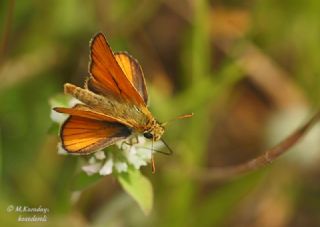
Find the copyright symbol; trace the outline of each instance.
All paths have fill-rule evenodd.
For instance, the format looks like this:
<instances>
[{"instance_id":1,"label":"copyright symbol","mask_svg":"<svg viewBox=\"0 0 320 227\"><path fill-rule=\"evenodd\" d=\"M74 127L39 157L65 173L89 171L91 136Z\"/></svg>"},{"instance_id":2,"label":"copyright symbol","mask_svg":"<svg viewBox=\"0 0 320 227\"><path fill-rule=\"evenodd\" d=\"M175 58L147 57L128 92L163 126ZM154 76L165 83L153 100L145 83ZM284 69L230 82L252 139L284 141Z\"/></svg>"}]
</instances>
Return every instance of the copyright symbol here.
<instances>
[{"instance_id":1,"label":"copyright symbol","mask_svg":"<svg viewBox=\"0 0 320 227\"><path fill-rule=\"evenodd\" d=\"M9 205L7 208L7 212L12 212L14 210L14 206L13 205Z\"/></svg>"}]
</instances>

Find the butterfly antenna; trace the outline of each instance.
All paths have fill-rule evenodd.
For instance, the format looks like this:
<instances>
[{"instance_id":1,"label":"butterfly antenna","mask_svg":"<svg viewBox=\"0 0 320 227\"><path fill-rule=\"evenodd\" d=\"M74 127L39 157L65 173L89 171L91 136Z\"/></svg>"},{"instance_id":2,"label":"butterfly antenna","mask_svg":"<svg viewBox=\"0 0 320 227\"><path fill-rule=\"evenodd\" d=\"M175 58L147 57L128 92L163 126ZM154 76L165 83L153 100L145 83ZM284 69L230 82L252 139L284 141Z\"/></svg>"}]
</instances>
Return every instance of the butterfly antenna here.
<instances>
[{"instance_id":1,"label":"butterfly antenna","mask_svg":"<svg viewBox=\"0 0 320 227\"><path fill-rule=\"evenodd\" d=\"M193 116L195 114L193 113L189 113L191 114L187 114L181 115L170 120L164 123L162 123L162 126L164 126L173 121L182 119L187 118L189 118Z\"/></svg>"},{"instance_id":2,"label":"butterfly antenna","mask_svg":"<svg viewBox=\"0 0 320 227\"><path fill-rule=\"evenodd\" d=\"M172 155L173 153L173 151L166 142L162 139L161 140L163 143L167 148L169 152L168 153L164 152L158 152L166 155Z\"/></svg>"},{"instance_id":3,"label":"butterfly antenna","mask_svg":"<svg viewBox=\"0 0 320 227\"><path fill-rule=\"evenodd\" d=\"M161 124L163 126L164 126L168 123L179 119L189 118L193 116L195 114L191 113L189 114L187 114L181 115L173 119L171 119L171 120ZM153 148L154 144L154 140L152 140L152 152L151 156L152 168L152 172L154 175L155 171L155 162L153 154L154 149ZM166 142L162 139L161 140L166 147L168 148L169 152L167 153L168 152L157 151L157 152L167 155L172 155L173 153L173 151Z\"/></svg>"}]
</instances>

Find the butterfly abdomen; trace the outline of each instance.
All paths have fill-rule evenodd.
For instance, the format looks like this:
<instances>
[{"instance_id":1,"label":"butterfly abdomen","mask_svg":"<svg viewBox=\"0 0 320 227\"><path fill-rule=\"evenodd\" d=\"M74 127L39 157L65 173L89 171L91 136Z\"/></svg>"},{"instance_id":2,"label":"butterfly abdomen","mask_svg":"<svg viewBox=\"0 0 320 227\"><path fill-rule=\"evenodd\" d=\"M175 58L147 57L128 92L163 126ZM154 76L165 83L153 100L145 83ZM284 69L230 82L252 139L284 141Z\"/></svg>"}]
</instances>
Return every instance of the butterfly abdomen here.
<instances>
[{"instance_id":1,"label":"butterfly abdomen","mask_svg":"<svg viewBox=\"0 0 320 227\"><path fill-rule=\"evenodd\" d=\"M100 112L116 118L130 122L132 124L136 125L135 121L139 120L141 117L144 118L142 113L135 111L131 106L127 106L128 104L121 103L115 99L110 95L110 97L105 97L94 93L89 90L78 87L72 84L66 83L64 86L65 93L71 95L88 106ZM133 123L129 120L134 120ZM145 121L140 122L143 124Z\"/></svg>"},{"instance_id":2,"label":"butterfly abdomen","mask_svg":"<svg viewBox=\"0 0 320 227\"><path fill-rule=\"evenodd\" d=\"M90 91L76 86L72 84L66 83L64 86L64 92L71 95L82 102L92 107L101 106L105 101L105 99L101 96L94 93Z\"/></svg>"}]
</instances>

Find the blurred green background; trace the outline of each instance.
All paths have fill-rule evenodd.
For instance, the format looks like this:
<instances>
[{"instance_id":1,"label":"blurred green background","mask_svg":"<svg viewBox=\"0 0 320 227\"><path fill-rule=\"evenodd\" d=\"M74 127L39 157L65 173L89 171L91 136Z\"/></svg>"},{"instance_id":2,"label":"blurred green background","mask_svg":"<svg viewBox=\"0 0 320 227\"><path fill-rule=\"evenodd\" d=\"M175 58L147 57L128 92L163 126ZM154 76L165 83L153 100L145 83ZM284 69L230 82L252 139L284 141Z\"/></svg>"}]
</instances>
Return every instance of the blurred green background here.
<instances>
[{"instance_id":1,"label":"blurred green background","mask_svg":"<svg viewBox=\"0 0 320 227\"><path fill-rule=\"evenodd\" d=\"M199 180L190 173L198 168L207 168L234 165L258 156L262 151L279 141L310 115L319 106L320 88L320 2L316 0L291 1L234 1L175 0L79 1L72 0L26 1L2 0L0 6L0 226L226 226L320 226L320 206L319 129L311 139L268 167L233 179L214 181ZM105 177L81 191L74 191L74 176L79 170L78 157L62 156L57 154L58 135L48 133L51 125L49 99L63 90L63 83L69 82L82 86L87 73L89 39L99 31L103 31L114 51L126 50L138 59L145 73L150 99L150 109L158 120L164 121L183 113L194 112L194 118L169 124L164 137L175 152L173 156L156 155L157 172L153 176L149 167L143 168L143 173L152 181L155 197L154 208L150 216L145 216L134 202L111 176ZM50 208L47 223L19 223L17 219L18 213L7 212L7 206L12 205Z\"/></svg>"}]
</instances>

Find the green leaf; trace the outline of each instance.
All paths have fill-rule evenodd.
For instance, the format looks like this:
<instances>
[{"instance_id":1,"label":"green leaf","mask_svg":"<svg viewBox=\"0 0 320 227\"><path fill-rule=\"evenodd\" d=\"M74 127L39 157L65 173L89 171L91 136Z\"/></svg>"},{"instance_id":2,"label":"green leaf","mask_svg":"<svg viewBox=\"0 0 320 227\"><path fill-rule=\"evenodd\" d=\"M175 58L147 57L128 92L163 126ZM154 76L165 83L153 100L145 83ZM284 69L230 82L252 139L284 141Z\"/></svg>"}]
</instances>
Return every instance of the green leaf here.
<instances>
[{"instance_id":1,"label":"green leaf","mask_svg":"<svg viewBox=\"0 0 320 227\"><path fill-rule=\"evenodd\" d=\"M140 171L133 168L129 168L127 172L117 175L117 177L120 183L123 188L138 204L146 216L147 215L149 214L152 208L153 204L153 190L152 185L148 179L140 173Z\"/></svg>"}]
</instances>

